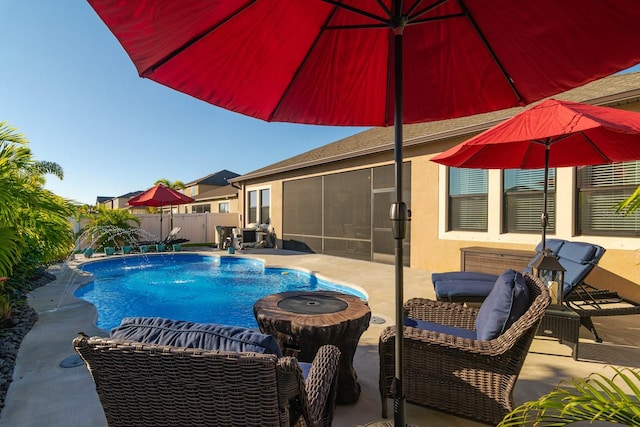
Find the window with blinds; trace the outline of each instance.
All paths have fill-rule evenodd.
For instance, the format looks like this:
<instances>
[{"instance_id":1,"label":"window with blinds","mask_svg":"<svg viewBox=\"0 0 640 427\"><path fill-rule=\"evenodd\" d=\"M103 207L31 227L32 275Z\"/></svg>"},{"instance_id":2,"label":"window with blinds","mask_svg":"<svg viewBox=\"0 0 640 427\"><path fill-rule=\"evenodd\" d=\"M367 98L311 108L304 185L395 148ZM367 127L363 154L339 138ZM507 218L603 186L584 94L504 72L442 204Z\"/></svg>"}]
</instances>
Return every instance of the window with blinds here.
<instances>
[{"instance_id":1,"label":"window with blinds","mask_svg":"<svg viewBox=\"0 0 640 427\"><path fill-rule=\"evenodd\" d=\"M640 211L628 216L615 213L617 204L628 197L640 184L640 161L581 167L577 171L578 202L577 217L578 234L591 235L640 236Z\"/></svg>"},{"instance_id":2,"label":"window with blinds","mask_svg":"<svg viewBox=\"0 0 640 427\"><path fill-rule=\"evenodd\" d=\"M503 172L503 193L504 197L503 212L503 231L509 233L541 233L542 228L541 221L541 216L543 212L544 178L544 169L510 169ZM546 230L551 233L555 233L555 169L549 169L548 180L547 205L548 222Z\"/></svg>"},{"instance_id":3,"label":"window with blinds","mask_svg":"<svg viewBox=\"0 0 640 427\"><path fill-rule=\"evenodd\" d=\"M260 216L259 220L261 224L270 224L270 189L261 189L260 192Z\"/></svg>"},{"instance_id":4,"label":"window with blinds","mask_svg":"<svg viewBox=\"0 0 640 427\"><path fill-rule=\"evenodd\" d=\"M449 173L448 220L448 229L451 231L487 231L488 225L488 170L478 169L448 168Z\"/></svg>"}]
</instances>

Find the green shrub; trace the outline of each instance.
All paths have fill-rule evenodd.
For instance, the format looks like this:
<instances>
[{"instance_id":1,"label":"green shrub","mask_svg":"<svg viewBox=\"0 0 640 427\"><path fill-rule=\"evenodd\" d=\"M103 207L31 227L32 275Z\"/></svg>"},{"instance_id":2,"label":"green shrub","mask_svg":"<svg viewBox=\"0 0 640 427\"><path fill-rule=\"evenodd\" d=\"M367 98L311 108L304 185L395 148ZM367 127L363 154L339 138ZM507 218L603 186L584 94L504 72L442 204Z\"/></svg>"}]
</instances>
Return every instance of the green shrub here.
<instances>
[{"instance_id":1,"label":"green shrub","mask_svg":"<svg viewBox=\"0 0 640 427\"><path fill-rule=\"evenodd\" d=\"M599 373L593 373L585 379L577 378L572 379L568 385L561 384L552 391L536 400L522 404L505 417L498 427L519 426L564 426L573 422L586 421L603 421L630 426L640 426L640 371L629 368L618 368L612 367L614 374L611 378Z\"/></svg>"}]
</instances>

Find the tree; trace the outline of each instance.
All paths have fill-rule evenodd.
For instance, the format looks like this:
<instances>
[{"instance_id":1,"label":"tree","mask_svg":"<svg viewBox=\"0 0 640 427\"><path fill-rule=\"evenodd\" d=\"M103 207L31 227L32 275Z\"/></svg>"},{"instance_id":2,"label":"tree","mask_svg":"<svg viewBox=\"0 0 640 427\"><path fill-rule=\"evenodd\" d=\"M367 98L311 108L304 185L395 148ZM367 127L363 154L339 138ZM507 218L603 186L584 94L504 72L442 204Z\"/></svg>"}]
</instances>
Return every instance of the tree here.
<instances>
[{"instance_id":1,"label":"tree","mask_svg":"<svg viewBox=\"0 0 640 427\"><path fill-rule=\"evenodd\" d=\"M184 188L185 184L181 181L180 180L172 181L166 178L164 178L157 180L154 184L154 185L161 184L169 188L176 190L180 190Z\"/></svg>"},{"instance_id":2,"label":"tree","mask_svg":"<svg viewBox=\"0 0 640 427\"><path fill-rule=\"evenodd\" d=\"M44 188L46 174L52 174L60 178L64 177L62 168L54 162L39 162L34 160L28 147L28 140L5 122L0 122L0 276L10 276L8 284L15 289L38 268L51 262L65 258L70 252L73 246L73 232L71 224L68 219L72 212L72 203Z\"/></svg>"},{"instance_id":3,"label":"tree","mask_svg":"<svg viewBox=\"0 0 640 427\"><path fill-rule=\"evenodd\" d=\"M132 239L138 235L134 236L128 232L136 227L132 224L140 225L140 219L125 209L107 209L99 206L97 213L92 218L86 229L86 233L95 235L96 240L95 244L98 248L106 246L117 245L121 247L125 243L129 244L128 240ZM123 238L128 236L128 239Z\"/></svg>"}]
</instances>

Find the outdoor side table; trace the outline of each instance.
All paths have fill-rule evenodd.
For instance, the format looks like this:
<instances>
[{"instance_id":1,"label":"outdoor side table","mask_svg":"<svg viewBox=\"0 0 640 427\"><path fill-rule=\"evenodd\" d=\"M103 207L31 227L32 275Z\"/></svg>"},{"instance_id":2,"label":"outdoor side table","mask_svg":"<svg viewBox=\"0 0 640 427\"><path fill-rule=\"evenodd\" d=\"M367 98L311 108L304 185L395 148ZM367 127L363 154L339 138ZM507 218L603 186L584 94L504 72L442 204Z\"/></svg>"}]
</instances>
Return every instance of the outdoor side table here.
<instances>
[{"instance_id":1,"label":"outdoor side table","mask_svg":"<svg viewBox=\"0 0 640 427\"><path fill-rule=\"evenodd\" d=\"M341 353L338 371L336 402L340 404L352 403L358 400L361 388L353 364L353 360L359 339L364 331L368 328L371 315L367 302L356 296L330 291L295 291L269 295L254 303L254 314L262 333L269 334L276 338L285 355L295 356L298 360L311 363L321 345L332 344L339 348Z\"/></svg>"},{"instance_id":2,"label":"outdoor side table","mask_svg":"<svg viewBox=\"0 0 640 427\"><path fill-rule=\"evenodd\" d=\"M572 310L564 306L550 305L547 309L544 316L541 320L536 335L557 338L561 344L565 344L572 348L572 355L574 360L578 360L579 331L581 323L579 314Z\"/></svg>"}]
</instances>

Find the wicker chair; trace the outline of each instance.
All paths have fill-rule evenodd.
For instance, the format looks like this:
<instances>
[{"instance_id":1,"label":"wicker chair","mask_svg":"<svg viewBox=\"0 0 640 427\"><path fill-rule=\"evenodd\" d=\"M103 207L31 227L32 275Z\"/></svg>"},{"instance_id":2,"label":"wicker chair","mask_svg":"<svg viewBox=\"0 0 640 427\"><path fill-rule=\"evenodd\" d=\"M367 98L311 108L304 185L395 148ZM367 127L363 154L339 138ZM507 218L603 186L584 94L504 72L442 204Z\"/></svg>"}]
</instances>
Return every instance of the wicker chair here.
<instances>
[{"instance_id":1,"label":"wicker chair","mask_svg":"<svg viewBox=\"0 0 640 427\"><path fill-rule=\"evenodd\" d=\"M335 346L325 346L320 349L312 365L305 383L296 358L286 357L278 358L274 355L183 348L80 335L74 339L73 346L87 366L94 380L109 426L293 426L331 426L335 399L336 374L340 353Z\"/></svg>"},{"instance_id":2,"label":"wicker chair","mask_svg":"<svg viewBox=\"0 0 640 427\"><path fill-rule=\"evenodd\" d=\"M539 280L529 275L524 275L532 302L527 311L501 335L489 341L479 341L411 327L404 327L404 348L405 363L403 383L407 402L490 424L497 424L513 407L512 391L540 321L550 300L547 290ZM475 320L479 309L452 303L415 298L405 302L405 315L410 318L468 329L475 330ZM383 331L379 344L380 366L380 389L382 405L382 416L387 418L387 398L393 397L394 357L396 326L390 326Z\"/></svg>"}]
</instances>

